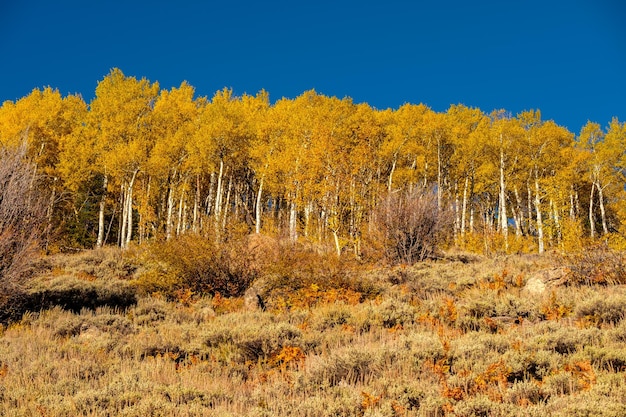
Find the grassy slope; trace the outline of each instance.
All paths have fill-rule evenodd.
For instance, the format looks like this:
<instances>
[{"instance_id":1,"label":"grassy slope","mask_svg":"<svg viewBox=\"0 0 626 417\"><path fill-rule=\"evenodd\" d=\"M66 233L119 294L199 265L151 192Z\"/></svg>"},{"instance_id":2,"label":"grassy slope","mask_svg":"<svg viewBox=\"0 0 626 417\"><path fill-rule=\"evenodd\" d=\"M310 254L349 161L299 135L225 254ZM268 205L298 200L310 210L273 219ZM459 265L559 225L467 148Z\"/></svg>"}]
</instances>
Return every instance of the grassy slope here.
<instances>
[{"instance_id":1,"label":"grassy slope","mask_svg":"<svg viewBox=\"0 0 626 417\"><path fill-rule=\"evenodd\" d=\"M180 297L178 303L143 295L136 305L123 310L106 307L74 313L55 308L27 316L4 330L0 338L0 415L13 416L242 416L296 415L301 416L573 416L626 416L626 289L622 286L548 286L544 293L530 293L524 287L529 280L554 265L557 260L548 256L484 259L466 263L451 260L423 263L411 267L361 268L349 272L369 294L310 285L290 295L279 291L267 297L267 311L245 309L242 299ZM124 264L116 254L103 262L102 254L52 259L40 282L53 283L61 278L111 285L111 276L124 276Z\"/></svg>"}]
</instances>

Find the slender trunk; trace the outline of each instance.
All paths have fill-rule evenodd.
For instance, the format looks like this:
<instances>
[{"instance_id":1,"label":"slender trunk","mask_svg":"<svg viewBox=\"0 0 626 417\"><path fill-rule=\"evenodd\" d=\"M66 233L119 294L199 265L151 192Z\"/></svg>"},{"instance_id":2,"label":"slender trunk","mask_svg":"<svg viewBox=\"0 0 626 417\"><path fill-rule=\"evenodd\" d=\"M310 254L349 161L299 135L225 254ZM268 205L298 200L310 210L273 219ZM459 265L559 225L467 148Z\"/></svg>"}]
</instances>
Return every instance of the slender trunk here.
<instances>
[{"instance_id":1,"label":"slender trunk","mask_svg":"<svg viewBox=\"0 0 626 417\"><path fill-rule=\"evenodd\" d=\"M259 235L261 228L261 224L262 204L261 205L262 198L262 194L264 182L264 177L261 177L257 194L255 212L255 233Z\"/></svg>"},{"instance_id":2,"label":"slender trunk","mask_svg":"<svg viewBox=\"0 0 626 417\"><path fill-rule=\"evenodd\" d=\"M127 248L132 238L133 222L133 188L129 187L127 194L127 207L126 220L127 224L126 231L126 235L124 238L124 243L123 248Z\"/></svg>"},{"instance_id":3,"label":"slender trunk","mask_svg":"<svg viewBox=\"0 0 626 417\"><path fill-rule=\"evenodd\" d=\"M310 220L312 209L312 203L308 201L304 208L304 231L303 231L305 238L309 238L309 228Z\"/></svg>"},{"instance_id":4,"label":"slender trunk","mask_svg":"<svg viewBox=\"0 0 626 417\"><path fill-rule=\"evenodd\" d=\"M167 203L166 224L166 240L170 240L172 236L172 225L173 207L174 201L173 188L173 184L170 183L168 191Z\"/></svg>"},{"instance_id":5,"label":"slender trunk","mask_svg":"<svg viewBox=\"0 0 626 417\"><path fill-rule=\"evenodd\" d=\"M195 234L199 231L199 217L200 195L200 176L198 173L196 176L196 190L194 198L193 217L192 229Z\"/></svg>"},{"instance_id":6,"label":"slender trunk","mask_svg":"<svg viewBox=\"0 0 626 417\"><path fill-rule=\"evenodd\" d=\"M290 239L293 243L297 241L297 207L295 202L291 202L290 206L289 229L289 233Z\"/></svg>"},{"instance_id":7,"label":"slender trunk","mask_svg":"<svg viewBox=\"0 0 626 417\"><path fill-rule=\"evenodd\" d=\"M127 195L127 187L122 183L120 190L120 197L121 199L120 204L122 208L120 215L120 223L119 228L120 230L118 238L118 245L121 249L124 247L126 234L127 222L126 215L127 217L127 204L128 200Z\"/></svg>"},{"instance_id":8,"label":"slender trunk","mask_svg":"<svg viewBox=\"0 0 626 417\"><path fill-rule=\"evenodd\" d=\"M530 178L529 178L526 185L527 185L527 233L530 234L534 229L532 225L533 223L533 211L532 207L534 202L534 199L532 195L531 182ZM530 175L531 175L532 178L532 172Z\"/></svg>"},{"instance_id":9,"label":"slender trunk","mask_svg":"<svg viewBox=\"0 0 626 417\"><path fill-rule=\"evenodd\" d=\"M556 234L557 242L557 244L560 244L562 240L562 236L559 211L557 205L553 203L552 199L551 201L551 205L553 209L553 216Z\"/></svg>"},{"instance_id":10,"label":"slender trunk","mask_svg":"<svg viewBox=\"0 0 626 417\"><path fill-rule=\"evenodd\" d=\"M458 183L459 182L455 181L454 190L455 199L454 210L454 234L455 242L458 237L460 233L461 218L460 209L461 204L459 200L459 196Z\"/></svg>"},{"instance_id":11,"label":"slender trunk","mask_svg":"<svg viewBox=\"0 0 626 417\"><path fill-rule=\"evenodd\" d=\"M178 236L181 234L182 230L183 208L184 198L185 192L184 188L185 186L183 183L183 187L181 191L179 200L177 218L176 235Z\"/></svg>"},{"instance_id":12,"label":"slender trunk","mask_svg":"<svg viewBox=\"0 0 626 417\"><path fill-rule=\"evenodd\" d=\"M524 216L522 208L522 200L518 190L517 185L514 189L517 204L516 225L516 236L518 236L519 237L523 235L523 226Z\"/></svg>"},{"instance_id":13,"label":"slender trunk","mask_svg":"<svg viewBox=\"0 0 626 417\"><path fill-rule=\"evenodd\" d=\"M133 195L134 183L138 174L139 170L135 170L130 181L128 186L127 205L127 231L124 244L125 249L130 243L132 239L133 223Z\"/></svg>"},{"instance_id":14,"label":"slender trunk","mask_svg":"<svg viewBox=\"0 0 626 417\"><path fill-rule=\"evenodd\" d=\"M438 211L441 211L442 207L442 197L443 193L442 186L443 188L442 179L442 168L441 153L441 149L440 138L438 138L437 143L437 156L438 162L437 171L437 197Z\"/></svg>"},{"instance_id":15,"label":"slender trunk","mask_svg":"<svg viewBox=\"0 0 626 417\"><path fill-rule=\"evenodd\" d=\"M182 233L186 233L188 229L188 207L186 198L183 202L182 219Z\"/></svg>"},{"instance_id":16,"label":"slender trunk","mask_svg":"<svg viewBox=\"0 0 626 417\"><path fill-rule=\"evenodd\" d=\"M504 238L505 246L505 250L508 250L508 229L507 214L506 205L505 182L505 174L504 170L505 166L504 157L504 150L501 146L500 153L500 208L499 212L500 218L500 226L502 234Z\"/></svg>"},{"instance_id":17,"label":"slender trunk","mask_svg":"<svg viewBox=\"0 0 626 417\"><path fill-rule=\"evenodd\" d=\"M224 208L222 215L222 230L225 230L228 214L230 207L230 202L232 187L232 176L230 176L229 179L227 189L226 200Z\"/></svg>"},{"instance_id":18,"label":"slender trunk","mask_svg":"<svg viewBox=\"0 0 626 417\"><path fill-rule=\"evenodd\" d=\"M463 195L462 207L461 220L461 233L462 237L465 234L466 230L466 216L467 210L468 192L469 180L469 176L466 176L465 181Z\"/></svg>"},{"instance_id":19,"label":"slender trunk","mask_svg":"<svg viewBox=\"0 0 626 417\"><path fill-rule=\"evenodd\" d=\"M217 187L215 199L215 207L214 211L217 219L221 213L222 203L222 188L224 165L223 160L220 160L220 165L218 177L217 182ZM218 219L215 220L218 221Z\"/></svg>"},{"instance_id":20,"label":"slender trunk","mask_svg":"<svg viewBox=\"0 0 626 417\"><path fill-rule=\"evenodd\" d=\"M598 182L597 186L598 192L599 208L600 206L601 221L603 230L603 234L606 235L608 234L608 229L606 220L606 216L605 209L603 201L603 189Z\"/></svg>"},{"instance_id":21,"label":"slender trunk","mask_svg":"<svg viewBox=\"0 0 626 417\"><path fill-rule=\"evenodd\" d=\"M590 232L590 236L592 239L595 238L595 222L593 212L593 202L595 186L595 182L592 182L591 187L590 199L589 208L589 212Z\"/></svg>"},{"instance_id":22,"label":"slender trunk","mask_svg":"<svg viewBox=\"0 0 626 417\"><path fill-rule=\"evenodd\" d=\"M538 238L538 250L540 254L544 253L544 241L543 226L541 208L541 203L539 191L539 185L537 175L535 171L535 202L536 218Z\"/></svg>"},{"instance_id":23,"label":"slender trunk","mask_svg":"<svg viewBox=\"0 0 626 417\"><path fill-rule=\"evenodd\" d=\"M215 177L215 173L211 173L210 176L209 191L205 202L206 210L206 214L207 216L211 215L212 210L214 203L214 195Z\"/></svg>"},{"instance_id":24,"label":"slender trunk","mask_svg":"<svg viewBox=\"0 0 626 417\"><path fill-rule=\"evenodd\" d=\"M387 188L388 192L391 192L392 190L392 184L394 172L396 167L397 159L396 155L394 155L394 159L392 164L391 171L388 178L388 184Z\"/></svg>"},{"instance_id":25,"label":"slender trunk","mask_svg":"<svg viewBox=\"0 0 626 417\"><path fill-rule=\"evenodd\" d=\"M574 189L573 184L570 189L570 213L569 211L570 219L572 222L575 218L575 206L574 193Z\"/></svg>"},{"instance_id":26,"label":"slender trunk","mask_svg":"<svg viewBox=\"0 0 626 417\"><path fill-rule=\"evenodd\" d=\"M335 229L332 230L335 245L336 251L337 256L340 257L341 255L341 248L337 230Z\"/></svg>"},{"instance_id":27,"label":"slender trunk","mask_svg":"<svg viewBox=\"0 0 626 417\"><path fill-rule=\"evenodd\" d=\"M104 216L106 196L107 190L108 180L108 176L105 172L103 179L103 193L99 203L98 226L98 231L96 247L100 248L104 245Z\"/></svg>"}]
</instances>

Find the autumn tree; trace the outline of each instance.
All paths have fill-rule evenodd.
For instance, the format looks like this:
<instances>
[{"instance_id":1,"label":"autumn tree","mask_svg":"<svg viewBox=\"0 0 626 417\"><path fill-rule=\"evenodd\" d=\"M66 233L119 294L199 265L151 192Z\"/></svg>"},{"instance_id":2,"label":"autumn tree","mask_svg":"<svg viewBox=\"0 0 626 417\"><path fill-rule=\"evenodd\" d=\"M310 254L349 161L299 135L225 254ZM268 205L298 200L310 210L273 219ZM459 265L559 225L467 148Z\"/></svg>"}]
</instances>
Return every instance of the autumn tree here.
<instances>
[{"instance_id":1,"label":"autumn tree","mask_svg":"<svg viewBox=\"0 0 626 417\"><path fill-rule=\"evenodd\" d=\"M112 185L119 187L119 205L120 215L118 227L118 244L124 248L131 242L133 231L133 194L138 176L145 166L154 140L148 122L160 86L145 79L138 80L134 77L127 77L116 67L97 85L95 98L90 104L89 114L85 123L85 127L81 133L81 140L91 145L95 171L102 179L102 189L98 219L97 247L104 245L105 211L106 199Z\"/></svg>"},{"instance_id":2,"label":"autumn tree","mask_svg":"<svg viewBox=\"0 0 626 417\"><path fill-rule=\"evenodd\" d=\"M26 155L33 164L33 168L38 178L38 184L42 192L50 196L47 202L46 215L48 226L47 231L62 233L61 227L66 223L63 219L67 213L61 213L69 208L65 206L68 201L64 175L60 169L60 162L61 154L66 144L68 136L79 127L88 109L80 96L72 95L63 98L58 90L54 90L48 87L42 90L35 89L27 96L15 102L6 102L0 109L0 144L11 148L26 147Z\"/></svg>"},{"instance_id":3,"label":"autumn tree","mask_svg":"<svg viewBox=\"0 0 626 417\"><path fill-rule=\"evenodd\" d=\"M196 178L194 190L192 229L198 232L200 220L200 179L202 171L193 167L189 162L189 151L186 140L196 134L196 123L200 112L205 103L202 99L194 100L194 88L184 81L179 87L168 90L162 90L155 102L150 121L154 142L148 158L148 170L143 194L148 206L159 205L161 195L166 194L165 206L158 209L146 207L144 216L149 216L144 221L157 221L156 216L159 212L164 218L164 232L167 240L186 229L184 214L187 204L185 198L191 178L194 173ZM176 226L174 220L174 213L177 197L179 202L178 207L178 213ZM153 224L152 229L159 230L161 224ZM152 201L153 192L157 201Z\"/></svg>"}]
</instances>

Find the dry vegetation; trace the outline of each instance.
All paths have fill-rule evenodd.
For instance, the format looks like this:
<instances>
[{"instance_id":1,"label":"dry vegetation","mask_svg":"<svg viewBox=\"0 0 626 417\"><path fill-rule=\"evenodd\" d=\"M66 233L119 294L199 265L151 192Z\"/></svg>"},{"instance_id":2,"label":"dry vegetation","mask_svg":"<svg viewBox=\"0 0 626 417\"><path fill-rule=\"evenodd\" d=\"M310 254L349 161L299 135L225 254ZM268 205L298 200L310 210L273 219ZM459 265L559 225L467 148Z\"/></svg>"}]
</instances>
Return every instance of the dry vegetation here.
<instances>
[{"instance_id":1,"label":"dry vegetation","mask_svg":"<svg viewBox=\"0 0 626 417\"><path fill-rule=\"evenodd\" d=\"M22 319L5 326L0 337L0 415L9 416L453 416L621 416L626 414L626 290L613 274L601 279L606 270L597 268L592 279L584 280L579 276L589 265L591 255L565 258L555 255L488 258L450 253L442 259L409 265L375 267L343 260L307 248L284 246L268 238L259 245L257 238L248 258L237 258L227 251L210 251L201 266L181 259L193 259L201 244L186 241L184 253L166 252L164 247L99 250L47 258L35 265L38 275L27 287L32 299L39 300L39 308L25 313ZM224 277L255 281L244 297L236 285L230 298L215 290ZM261 297L265 309L247 301L250 294ZM154 287L158 276L171 284ZM221 270L209 261L221 259ZM617 253L604 254L623 260Z\"/></svg>"}]
</instances>

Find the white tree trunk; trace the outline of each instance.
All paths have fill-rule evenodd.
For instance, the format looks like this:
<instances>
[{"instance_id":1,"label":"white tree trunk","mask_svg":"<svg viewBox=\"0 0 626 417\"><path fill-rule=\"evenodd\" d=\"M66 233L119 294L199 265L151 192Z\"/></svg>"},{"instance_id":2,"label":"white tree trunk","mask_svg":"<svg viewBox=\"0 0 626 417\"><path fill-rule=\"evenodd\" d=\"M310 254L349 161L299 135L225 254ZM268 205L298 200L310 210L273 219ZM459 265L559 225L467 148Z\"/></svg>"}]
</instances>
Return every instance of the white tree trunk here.
<instances>
[{"instance_id":1,"label":"white tree trunk","mask_svg":"<svg viewBox=\"0 0 626 417\"><path fill-rule=\"evenodd\" d=\"M183 208L185 191L184 189L184 185L183 183L183 188L181 191L179 200L177 218L176 235L179 236L183 231Z\"/></svg>"},{"instance_id":2,"label":"white tree trunk","mask_svg":"<svg viewBox=\"0 0 626 417\"><path fill-rule=\"evenodd\" d=\"M174 200L173 191L173 186L170 182L168 193L167 202L166 225L166 240L170 240L172 236L172 227L173 205Z\"/></svg>"},{"instance_id":3,"label":"white tree trunk","mask_svg":"<svg viewBox=\"0 0 626 417\"><path fill-rule=\"evenodd\" d=\"M397 159L394 155L394 159L392 164L391 171L388 178L388 192L391 192L392 190L392 185L393 177L396 166L396 159Z\"/></svg>"},{"instance_id":4,"label":"white tree trunk","mask_svg":"<svg viewBox=\"0 0 626 417\"><path fill-rule=\"evenodd\" d=\"M297 241L297 207L295 202L291 202L290 206L289 229L289 233L290 239L293 243Z\"/></svg>"},{"instance_id":5,"label":"white tree trunk","mask_svg":"<svg viewBox=\"0 0 626 417\"><path fill-rule=\"evenodd\" d=\"M538 240L538 250L540 254L544 253L544 238L542 217L541 208L541 201L539 193L539 185L537 177L535 179L535 205L536 217Z\"/></svg>"},{"instance_id":6,"label":"white tree trunk","mask_svg":"<svg viewBox=\"0 0 626 417\"><path fill-rule=\"evenodd\" d=\"M500 185L499 208L500 224L501 232L504 238L505 244L505 249L508 250L508 223L506 205L505 182L505 174L504 170L505 166L504 157L504 150L501 146L500 153ZM502 136L501 139L502 142Z\"/></svg>"},{"instance_id":7,"label":"white tree trunk","mask_svg":"<svg viewBox=\"0 0 626 417\"><path fill-rule=\"evenodd\" d=\"M196 174L196 190L194 198L193 217L192 229L195 234L199 231L199 217L200 195L200 176Z\"/></svg>"},{"instance_id":8,"label":"white tree trunk","mask_svg":"<svg viewBox=\"0 0 626 417\"><path fill-rule=\"evenodd\" d=\"M593 200L594 196L595 182L592 182L591 187L590 199L589 208L589 212L590 232L590 236L592 239L595 238L595 222L593 212Z\"/></svg>"},{"instance_id":9,"label":"white tree trunk","mask_svg":"<svg viewBox=\"0 0 626 417\"><path fill-rule=\"evenodd\" d=\"M103 180L103 193L99 204L98 227L98 233L96 246L99 248L103 246L104 242L104 216L106 196L107 191L108 179L108 175L105 173Z\"/></svg>"},{"instance_id":10,"label":"white tree trunk","mask_svg":"<svg viewBox=\"0 0 626 417\"><path fill-rule=\"evenodd\" d=\"M215 208L214 210L216 218L216 221L219 221L219 215L221 214L222 202L223 174L224 168L224 164L222 160L220 160L220 165L217 183L217 187L215 201Z\"/></svg>"},{"instance_id":11,"label":"white tree trunk","mask_svg":"<svg viewBox=\"0 0 626 417\"><path fill-rule=\"evenodd\" d=\"M138 174L139 170L135 170L130 181L128 186L127 199L127 220L127 227L125 239L123 247L126 248L129 244L132 239L133 221L133 203L133 193L134 183Z\"/></svg>"},{"instance_id":12,"label":"white tree trunk","mask_svg":"<svg viewBox=\"0 0 626 417\"><path fill-rule=\"evenodd\" d=\"M461 233L462 237L465 234L466 230L466 219L468 195L469 177L470 176L466 176L465 181L463 195L462 207L461 220Z\"/></svg>"},{"instance_id":13,"label":"white tree trunk","mask_svg":"<svg viewBox=\"0 0 626 417\"><path fill-rule=\"evenodd\" d=\"M261 203L262 199L262 194L264 182L264 177L262 177L259 184L259 188L257 194L255 212L255 233L260 235L261 225L261 221L262 207Z\"/></svg>"},{"instance_id":14,"label":"white tree trunk","mask_svg":"<svg viewBox=\"0 0 626 417\"><path fill-rule=\"evenodd\" d=\"M603 230L603 234L606 235L608 234L608 229L606 219L605 207L603 201L603 190L599 183L597 184L598 194L599 204L601 217L601 221Z\"/></svg>"}]
</instances>

